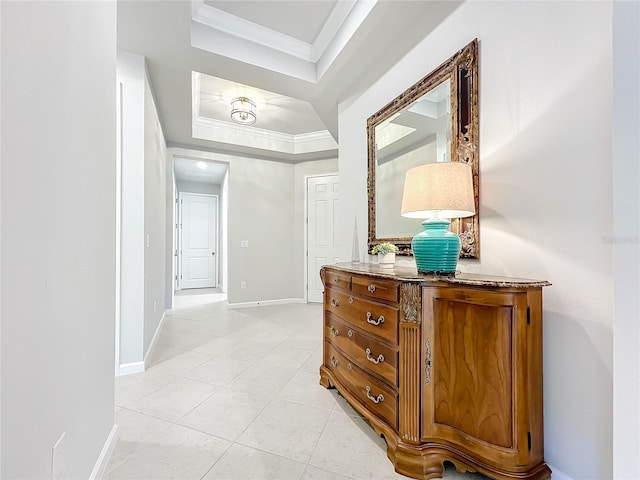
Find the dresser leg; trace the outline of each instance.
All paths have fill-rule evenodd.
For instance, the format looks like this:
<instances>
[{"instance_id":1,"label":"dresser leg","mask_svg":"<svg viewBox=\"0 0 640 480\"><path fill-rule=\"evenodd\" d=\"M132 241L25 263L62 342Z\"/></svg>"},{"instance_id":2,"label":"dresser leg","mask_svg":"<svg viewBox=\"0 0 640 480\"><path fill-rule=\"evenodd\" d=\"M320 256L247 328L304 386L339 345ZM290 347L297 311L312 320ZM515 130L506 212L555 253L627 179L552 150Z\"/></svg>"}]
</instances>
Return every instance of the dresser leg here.
<instances>
[{"instance_id":1,"label":"dresser leg","mask_svg":"<svg viewBox=\"0 0 640 480\"><path fill-rule=\"evenodd\" d=\"M326 369L322 365L320 368L320 382L319 380L320 385L328 389L330 388L334 388L334 386L331 382L326 372Z\"/></svg>"},{"instance_id":2,"label":"dresser leg","mask_svg":"<svg viewBox=\"0 0 640 480\"><path fill-rule=\"evenodd\" d=\"M439 455L428 454L418 455L410 452L400 444L394 449L388 449L388 456L394 464L397 472L410 477L423 480L437 479L441 479L445 470L444 465L444 459Z\"/></svg>"}]
</instances>

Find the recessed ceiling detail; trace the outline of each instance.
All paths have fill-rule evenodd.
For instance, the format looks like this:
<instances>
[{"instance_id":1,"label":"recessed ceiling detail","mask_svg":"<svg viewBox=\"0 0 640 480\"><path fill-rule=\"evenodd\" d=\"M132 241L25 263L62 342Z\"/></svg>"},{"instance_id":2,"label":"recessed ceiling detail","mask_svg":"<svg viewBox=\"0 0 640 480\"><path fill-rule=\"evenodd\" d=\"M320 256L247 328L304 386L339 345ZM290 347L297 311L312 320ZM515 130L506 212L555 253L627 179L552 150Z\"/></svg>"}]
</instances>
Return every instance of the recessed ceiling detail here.
<instances>
[{"instance_id":1,"label":"recessed ceiling detail","mask_svg":"<svg viewBox=\"0 0 640 480\"><path fill-rule=\"evenodd\" d=\"M304 101L197 72L192 72L193 111L192 126L192 134L193 138L231 145L247 147L253 149L295 155L324 152L336 154L337 144L309 103ZM249 97L256 104L258 119L254 125L240 125L232 122L230 118L230 102L237 97Z\"/></svg>"},{"instance_id":2,"label":"recessed ceiling detail","mask_svg":"<svg viewBox=\"0 0 640 480\"><path fill-rule=\"evenodd\" d=\"M252 0L241 2L191 0L191 45L197 48L314 83L319 81L364 21L378 0L335 0L295 2L290 1L272 2L267 16L259 6L263 2ZM313 34L295 28L296 24L287 20L298 15L303 4L305 9L313 8L317 13L315 27L310 30ZM290 26L286 33L282 33L282 24ZM251 16L246 13L253 10L262 14Z\"/></svg>"},{"instance_id":3,"label":"recessed ceiling detail","mask_svg":"<svg viewBox=\"0 0 640 480\"><path fill-rule=\"evenodd\" d=\"M329 131L334 139L338 138L338 104L362 93L394 67L395 63L451 15L465 1L301 0L192 0L186 1L118 1L118 49L144 56L150 84L167 144L173 148L199 149L221 155L240 156L281 162L296 163L337 157L337 148L302 154L281 153L298 149L280 146L280 152L201 138L216 137L206 119L225 121L230 124L230 100L243 95L256 102L257 122L251 127L285 134L289 144L301 145L314 137L313 143L325 142L317 132ZM222 118L211 111L217 104L212 91L193 89L192 71L239 82L236 88L218 92L225 102L221 104ZM276 105L271 97L261 98L241 83L309 102L302 106L313 113L307 120L285 103ZM272 106L282 110L269 122L266 117ZM258 36L254 40L248 33L253 28ZM220 15L233 21L227 26Z\"/></svg>"}]
</instances>

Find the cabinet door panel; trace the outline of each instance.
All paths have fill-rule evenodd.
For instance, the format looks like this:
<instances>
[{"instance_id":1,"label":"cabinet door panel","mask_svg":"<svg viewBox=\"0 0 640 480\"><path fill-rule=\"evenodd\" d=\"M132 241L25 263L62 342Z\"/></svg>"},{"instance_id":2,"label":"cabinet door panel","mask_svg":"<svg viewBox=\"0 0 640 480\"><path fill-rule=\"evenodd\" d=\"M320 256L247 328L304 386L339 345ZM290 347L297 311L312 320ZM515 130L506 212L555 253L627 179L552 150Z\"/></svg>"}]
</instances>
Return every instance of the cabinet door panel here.
<instances>
[{"instance_id":1,"label":"cabinet door panel","mask_svg":"<svg viewBox=\"0 0 640 480\"><path fill-rule=\"evenodd\" d=\"M512 308L507 306L479 306L453 300L440 299L435 302L434 322L435 338L432 350L434 401L434 423L451 427L486 442L508 448L513 447L512 390Z\"/></svg>"},{"instance_id":2,"label":"cabinet door panel","mask_svg":"<svg viewBox=\"0 0 640 480\"><path fill-rule=\"evenodd\" d=\"M423 352L424 380L422 435L423 440L435 438L461 447L468 452L481 456L492 465L528 465L529 459L528 441L530 429L525 413L527 393L526 384L526 323L527 295L509 292L501 293L478 290L425 288L423 292L424 306Z\"/></svg>"}]
</instances>

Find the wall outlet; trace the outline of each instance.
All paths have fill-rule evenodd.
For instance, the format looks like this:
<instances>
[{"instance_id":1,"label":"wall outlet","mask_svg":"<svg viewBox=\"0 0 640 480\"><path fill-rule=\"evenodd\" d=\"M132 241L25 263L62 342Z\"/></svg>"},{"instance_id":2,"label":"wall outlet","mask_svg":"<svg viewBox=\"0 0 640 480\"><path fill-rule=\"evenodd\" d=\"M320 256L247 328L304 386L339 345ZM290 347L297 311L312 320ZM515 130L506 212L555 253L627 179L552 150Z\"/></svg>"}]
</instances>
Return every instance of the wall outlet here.
<instances>
[{"instance_id":1,"label":"wall outlet","mask_svg":"<svg viewBox=\"0 0 640 480\"><path fill-rule=\"evenodd\" d=\"M148 233L146 236L146 247L149 248L150 246L150 236Z\"/></svg>"},{"instance_id":2,"label":"wall outlet","mask_svg":"<svg viewBox=\"0 0 640 480\"><path fill-rule=\"evenodd\" d=\"M244 248L248 248L249 246L249 241L247 240L241 240L241 247Z\"/></svg>"},{"instance_id":3,"label":"wall outlet","mask_svg":"<svg viewBox=\"0 0 640 480\"><path fill-rule=\"evenodd\" d=\"M65 453L66 447L65 432L63 432L59 439L55 444L52 449L51 474L51 480L62 480L65 468Z\"/></svg>"},{"instance_id":4,"label":"wall outlet","mask_svg":"<svg viewBox=\"0 0 640 480\"><path fill-rule=\"evenodd\" d=\"M242 281L240 285L241 290L242 289L246 289L247 285L245 281Z\"/></svg>"}]
</instances>

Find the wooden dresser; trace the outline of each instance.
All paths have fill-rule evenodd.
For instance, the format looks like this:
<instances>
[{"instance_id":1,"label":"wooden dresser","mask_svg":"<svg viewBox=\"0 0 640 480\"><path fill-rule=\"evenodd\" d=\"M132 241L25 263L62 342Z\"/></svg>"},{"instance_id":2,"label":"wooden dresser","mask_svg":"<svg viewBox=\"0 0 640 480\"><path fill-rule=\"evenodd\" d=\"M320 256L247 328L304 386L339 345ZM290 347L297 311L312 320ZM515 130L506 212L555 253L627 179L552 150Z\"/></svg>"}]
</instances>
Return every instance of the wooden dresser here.
<instances>
[{"instance_id":1,"label":"wooden dresser","mask_svg":"<svg viewBox=\"0 0 640 480\"><path fill-rule=\"evenodd\" d=\"M324 352L319 381L325 387L335 387L387 442L387 454L398 472L417 479L441 478L444 461L452 462L458 471L477 471L494 479L550 479L551 473L543 458L542 309L542 287L550 284L542 281L462 274L451 277L418 275L412 268L380 269L374 264L323 266L320 273L324 284Z\"/></svg>"}]
</instances>

